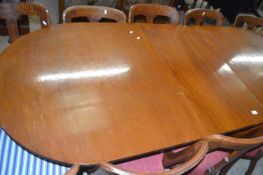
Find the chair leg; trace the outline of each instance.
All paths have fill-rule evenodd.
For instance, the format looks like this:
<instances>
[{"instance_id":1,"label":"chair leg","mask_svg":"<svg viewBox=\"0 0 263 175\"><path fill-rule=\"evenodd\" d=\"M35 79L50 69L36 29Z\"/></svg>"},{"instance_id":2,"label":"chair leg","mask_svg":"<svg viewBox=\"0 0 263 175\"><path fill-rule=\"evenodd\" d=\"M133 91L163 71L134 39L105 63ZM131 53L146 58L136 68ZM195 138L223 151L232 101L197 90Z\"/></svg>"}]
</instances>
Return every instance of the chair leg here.
<instances>
[{"instance_id":1,"label":"chair leg","mask_svg":"<svg viewBox=\"0 0 263 175\"><path fill-rule=\"evenodd\" d=\"M260 151L257 155L256 157L255 155L255 157L251 159L248 169L246 173L246 175L248 175L252 174L253 171L256 165L258 160L262 157L263 157L263 151Z\"/></svg>"},{"instance_id":2,"label":"chair leg","mask_svg":"<svg viewBox=\"0 0 263 175\"><path fill-rule=\"evenodd\" d=\"M222 160L212 167L210 169L206 170L205 174L207 175L210 174L226 174L227 172L241 156L248 151L246 148L245 150L239 151L234 151L232 152Z\"/></svg>"},{"instance_id":3,"label":"chair leg","mask_svg":"<svg viewBox=\"0 0 263 175\"><path fill-rule=\"evenodd\" d=\"M59 23L62 23L63 21L62 17L63 13L63 12L65 9L65 0L58 0L59 6Z\"/></svg>"},{"instance_id":4,"label":"chair leg","mask_svg":"<svg viewBox=\"0 0 263 175\"><path fill-rule=\"evenodd\" d=\"M227 173L233 166L238 160L236 160L234 161L222 168L222 169L219 174L220 175L226 175Z\"/></svg>"}]
</instances>

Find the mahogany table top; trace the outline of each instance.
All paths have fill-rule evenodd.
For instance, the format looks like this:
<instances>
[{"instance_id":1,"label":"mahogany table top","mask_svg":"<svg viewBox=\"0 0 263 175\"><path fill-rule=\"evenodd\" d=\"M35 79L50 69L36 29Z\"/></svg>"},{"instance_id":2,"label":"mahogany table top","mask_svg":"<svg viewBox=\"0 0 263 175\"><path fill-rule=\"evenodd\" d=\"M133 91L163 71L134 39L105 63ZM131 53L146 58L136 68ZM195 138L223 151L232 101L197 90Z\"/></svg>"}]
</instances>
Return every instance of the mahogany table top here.
<instances>
[{"instance_id":1,"label":"mahogany table top","mask_svg":"<svg viewBox=\"0 0 263 175\"><path fill-rule=\"evenodd\" d=\"M165 148L187 142L215 133L222 133L263 122L263 38L255 33L241 29L230 27L211 27L144 24L118 24L76 23L59 25L37 31L20 38L6 49L0 56L0 125L11 137L30 151L54 160L70 163L84 163L91 164L106 161L110 161Z\"/></svg>"}]
</instances>

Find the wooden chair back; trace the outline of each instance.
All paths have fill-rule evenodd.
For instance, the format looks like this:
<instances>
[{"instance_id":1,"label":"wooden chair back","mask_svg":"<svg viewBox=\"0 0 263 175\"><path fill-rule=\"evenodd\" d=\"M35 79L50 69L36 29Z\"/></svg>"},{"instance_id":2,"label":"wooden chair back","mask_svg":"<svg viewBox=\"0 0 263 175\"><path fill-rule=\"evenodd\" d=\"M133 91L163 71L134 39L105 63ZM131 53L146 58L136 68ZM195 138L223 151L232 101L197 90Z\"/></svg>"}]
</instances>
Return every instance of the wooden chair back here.
<instances>
[{"instance_id":1,"label":"wooden chair back","mask_svg":"<svg viewBox=\"0 0 263 175\"><path fill-rule=\"evenodd\" d=\"M19 21L17 21L20 34L26 34L30 32L29 27L29 20L28 16L24 15L23 15L17 20ZM8 32L6 24L6 20L0 18L0 35L4 35L2 36L8 35ZM13 3L26 2L30 2L33 0L0 0L0 3Z\"/></svg>"},{"instance_id":2,"label":"wooden chair back","mask_svg":"<svg viewBox=\"0 0 263 175\"><path fill-rule=\"evenodd\" d=\"M160 173L156 173L161 175L182 174L190 171L202 161L208 152L211 152L217 150L223 149L232 151L230 155L227 157L218 165L213 169L213 172L219 173L222 168L228 164L230 164L248 151L263 144L262 128L259 133L258 130L253 129L248 132L241 134L244 136L257 136L254 138L243 138L239 135L234 135L239 137L238 138L234 137L227 136L221 135L211 135L201 139L194 144L178 152L168 152L164 154L163 161L163 166L166 168L173 168L167 171ZM136 172L128 171L124 169L110 163L100 163L99 167L103 170L110 173L117 174L136 175L143 174L143 172ZM71 175L75 174L79 171L80 167L79 165L76 165L71 168L66 175Z\"/></svg>"},{"instance_id":3,"label":"wooden chair back","mask_svg":"<svg viewBox=\"0 0 263 175\"><path fill-rule=\"evenodd\" d=\"M147 4L142 3L138 4L135 4L130 7L129 14L128 22L131 23L136 22L134 21L136 16L145 16L147 24L148 23L154 23L155 18L159 16L165 17L169 17L170 19L170 23L173 24L177 24L178 22L178 18L179 16L177 11L175 8L163 5L155 4Z\"/></svg>"},{"instance_id":4,"label":"wooden chair back","mask_svg":"<svg viewBox=\"0 0 263 175\"><path fill-rule=\"evenodd\" d=\"M22 3L4 3L0 4L0 18L5 19L6 21L7 28L11 43L12 42L14 41L20 36L17 23L18 18L22 15L29 15L38 16L40 19L41 26L42 28L47 27L51 24L50 21L48 14L48 12L43 5L35 3L26 3L20 2Z\"/></svg>"},{"instance_id":5,"label":"wooden chair back","mask_svg":"<svg viewBox=\"0 0 263 175\"><path fill-rule=\"evenodd\" d=\"M223 150L227 150L231 153L226 158L217 164L213 167L212 166L213 174L217 174L218 173L226 166L236 160L250 150L255 148L263 144L263 136L254 130L253 133L258 135L252 135L257 137L253 138L239 138L221 135L211 135L204 138L203 138L207 143L208 144L207 153L210 152L223 149ZM194 147L190 147L186 149L179 152L173 153L175 152L169 152L165 154L164 153L163 163L164 167L168 168L171 167L178 165L185 161L189 160L189 156L190 158L195 150L195 148ZM248 135L247 133L246 136L251 136L251 131ZM209 173L212 169L206 171Z\"/></svg>"},{"instance_id":6,"label":"wooden chair back","mask_svg":"<svg viewBox=\"0 0 263 175\"><path fill-rule=\"evenodd\" d=\"M247 23L247 29L250 30L254 30L259 27L263 27L263 18L258 17L249 15L243 15L241 14L237 16L235 20L234 25L236 27L243 27L245 23L246 25Z\"/></svg>"},{"instance_id":7,"label":"wooden chair back","mask_svg":"<svg viewBox=\"0 0 263 175\"><path fill-rule=\"evenodd\" d=\"M191 150L190 148L191 154L188 158L190 159L184 162L181 162L181 165L174 168L168 171L155 173L157 174L164 175L171 175L182 174L189 171L190 170L198 164L205 156L208 150L208 145L206 141L205 140L201 140L191 146ZM109 173L117 174L136 175L140 175L146 173L144 172L135 172L129 171L125 169L119 167L110 163L99 163L100 170L101 169ZM80 165L75 165L64 175L72 175L77 174L80 169L81 169Z\"/></svg>"},{"instance_id":8,"label":"wooden chair back","mask_svg":"<svg viewBox=\"0 0 263 175\"><path fill-rule=\"evenodd\" d=\"M125 23L126 21L126 17L125 13L119 10L113 8L100 6L78 5L80 6L72 6L63 11L63 22L65 23L72 22L72 19L82 17L88 18L89 22L98 22L103 18L110 19L115 21L119 23Z\"/></svg>"},{"instance_id":9,"label":"wooden chair back","mask_svg":"<svg viewBox=\"0 0 263 175\"><path fill-rule=\"evenodd\" d=\"M196 8L197 9L188 10L185 15L184 25L188 25L190 21L191 20L193 19L195 23L195 25L203 25L205 21L205 20L209 19L210 20L215 20L215 25L219 26L223 25L224 21L224 16L220 12L213 10L208 9L204 9Z\"/></svg>"}]
</instances>

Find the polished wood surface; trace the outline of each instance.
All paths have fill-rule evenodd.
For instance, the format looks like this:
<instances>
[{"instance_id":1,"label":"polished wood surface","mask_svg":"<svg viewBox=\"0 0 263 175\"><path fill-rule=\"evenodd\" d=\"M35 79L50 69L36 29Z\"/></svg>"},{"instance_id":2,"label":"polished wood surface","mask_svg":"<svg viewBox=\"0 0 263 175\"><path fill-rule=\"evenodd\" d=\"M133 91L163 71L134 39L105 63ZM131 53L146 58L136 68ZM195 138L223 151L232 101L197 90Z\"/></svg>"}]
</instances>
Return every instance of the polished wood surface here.
<instances>
[{"instance_id":1,"label":"polished wood surface","mask_svg":"<svg viewBox=\"0 0 263 175\"><path fill-rule=\"evenodd\" d=\"M104 18L112 20L116 22L122 23L126 23L126 14L123 12L119 10L112 8L108 7L96 6L81 5L77 6L72 6L67 8L63 13L63 23L72 22L72 19L80 17L84 17L88 19L89 22L98 22L102 19Z\"/></svg>"},{"instance_id":2,"label":"polished wood surface","mask_svg":"<svg viewBox=\"0 0 263 175\"><path fill-rule=\"evenodd\" d=\"M128 21L129 23L133 23L136 22L135 19L136 16L143 16L146 18L146 22L149 23L154 23L156 17L160 16L167 17L170 19L170 23L172 24L176 24L178 23L179 15L176 9L173 7L162 5L156 4L142 3L138 3L140 4L135 4L130 7Z\"/></svg>"},{"instance_id":3,"label":"polished wood surface","mask_svg":"<svg viewBox=\"0 0 263 175\"><path fill-rule=\"evenodd\" d=\"M40 19L40 23L42 28L48 27L50 24L50 20L48 14L48 12L43 5L35 3L30 3L23 2L19 3L4 3L0 4L0 16L1 18L6 20L7 29L10 39L11 42L13 42L17 39L18 39L20 35L19 30L17 23L17 21L21 15L35 15L39 17Z\"/></svg>"},{"instance_id":4,"label":"polished wood surface","mask_svg":"<svg viewBox=\"0 0 263 175\"><path fill-rule=\"evenodd\" d=\"M161 24L75 23L69 23L43 29L20 38L7 48L0 56L0 107L0 124L17 142L34 152L52 159L72 163L92 163L105 162L132 156L165 148L198 139L211 134L222 133L262 122L263 113L263 60L263 38L254 32L233 27L181 26Z\"/></svg>"},{"instance_id":5,"label":"polished wood surface","mask_svg":"<svg viewBox=\"0 0 263 175\"><path fill-rule=\"evenodd\" d=\"M222 26L224 22L224 16L218 11L213 10L209 9L204 9L198 8L189 10L185 13L185 17L184 24L187 25L189 24L189 21L193 19L196 26L197 25L203 25L207 19L216 21L215 22L215 25L220 26Z\"/></svg>"}]
</instances>

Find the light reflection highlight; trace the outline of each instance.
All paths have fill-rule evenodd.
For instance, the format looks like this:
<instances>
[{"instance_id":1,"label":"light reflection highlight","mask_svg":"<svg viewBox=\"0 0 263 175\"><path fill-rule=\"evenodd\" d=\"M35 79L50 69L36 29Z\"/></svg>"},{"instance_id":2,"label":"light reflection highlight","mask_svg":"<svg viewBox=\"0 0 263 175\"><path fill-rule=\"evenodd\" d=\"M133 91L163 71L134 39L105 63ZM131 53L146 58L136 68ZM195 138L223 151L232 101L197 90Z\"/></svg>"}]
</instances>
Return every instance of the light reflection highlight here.
<instances>
[{"instance_id":1,"label":"light reflection highlight","mask_svg":"<svg viewBox=\"0 0 263 175\"><path fill-rule=\"evenodd\" d=\"M257 110L251 110L251 114L254 115L258 115L259 114Z\"/></svg>"},{"instance_id":2,"label":"light reflection highlight","mask_svg":"<svg viewBox=\"0 0 263 175\"><path fill-rule=\"evenodd\" d=\"M261 72L259 73L258 74L259 77L263 77L263 72Z\"/></svg>"},{"instance_id":3,"label":"light reflection highlight","mask_svg":"<svg viewBox=\"0 0 263 175\"><path fill-rule=\"evenodd\" d=\"M225 64L220 67L218 71L220 73L227 72L228 73L232 72L232 70L229 65L225 63Z\"/></svg>"},{"instance_id":4,"label":"light reflection highlight","mask_svg":"<svg viewBox=\"0 0 263 175\"><path fill-rule=\"evenodd\" d=\"M263 55L258 56L254 55L256 56L244 56L238 55L240 56L236 56L230 60L230 63L249 63L247 62L256 63L263 63Z\"/></svg>"},{"instance_id":5,"label":"light reflection highlight","mask_svg":"<svg viewBox=\"0 0 263 175\"><path fill-rule=\"evenodd\" d=\"M54 73L38 76L37 79L38 82L53 81L58 81L72 79L70 80L77 79L89 78L100 77L108 77L117 75L125 73L129 71L130 69L129 67L125 66L124 67L106 68L92 70L82 71L72 72Z\"/></svg>"}]
</instances>

